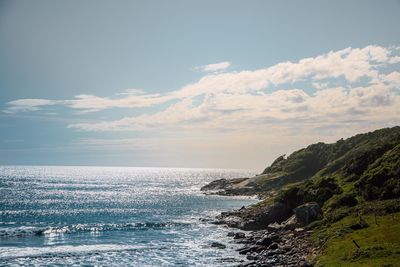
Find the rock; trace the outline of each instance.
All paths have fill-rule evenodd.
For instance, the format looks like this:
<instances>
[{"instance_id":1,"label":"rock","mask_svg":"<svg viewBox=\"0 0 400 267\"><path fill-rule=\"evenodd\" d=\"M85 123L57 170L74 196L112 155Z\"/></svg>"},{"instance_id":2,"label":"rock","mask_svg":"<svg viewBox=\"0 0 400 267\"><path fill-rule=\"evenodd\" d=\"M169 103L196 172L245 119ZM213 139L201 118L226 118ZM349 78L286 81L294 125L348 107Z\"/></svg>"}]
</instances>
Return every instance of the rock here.
<instances>
[{"instance_id":1,"label":"rock","mask_svg":"<svg viewBox=\"0 0 400 267\"><path fill-rule=\"evenodd\" d=\"M271 238L267 236L265 237L264 237L256 242L257 245L268 246L273 242Z\"/></svg>"},{"instance_id":2,"label":"rock","mask_svg":"<svg viewBox=\"0 0 400 267\"><path fill-rule=\"evenodd\" d=\"M262 191L258 184L258 183L253 182L248 178L237 178L233 179L221 179L213 181L208 184L204 186L199 190L204 191L212 191L208 194L229 195L242 195L253 196L258 194Z\"/></svg>"},{"instance_id":3,"label":"rock","mask_svg":"<svg viewBox=\"0 0 400 267\"><path fill-rule=\"evenodd\" d=\"M221 249L225 249L227 247L223 244L218 242L212 242L211 245L211 247L213 247Z\"/></svg>"},{"instance_id":4,"label":"rock","mask_svg":"<svg viewBox=\"0 0 400 267\"><path fill-rule=\"evenodd\" d=\"M254 243L251 239L247 238L243 238L239 239L236 239L235 242L237 244L252 244Z\"/></svg>"},{"instance_id":5,"label":"rock","mask_svg":"<svg viewBox=\"0 0 400 267\"><path fill-rule=\"evenodd\" d=\"M268 257L275 256L280 254L284 254L284 251L279 249L277 249L273 250L268 251L268 254L267 252Z\"/></svg>"},{"instance_id":6,"label":"rock","mask_svg":"<svg viewBox=\"0 0 400 267\"><path fill-rule=\"evenodd\" d=\"M267 229L270 224L277 222L279 223L285 220L289 217L291 212L289 208L285 205L281 203L274 203L266 208L264 212L259 214L254 215L251 219L242 221L242 222L239 226L240 229L245 230L254 230Z\"/></svg>"},{"instance_id":7,"label":"rock","mask_svg":"<svg viewBox=\"0 0 400 267\"><path fill-rule=\"evenodd\" d=\"M318 204L314 202L310 202L297 207L293 210L294 213L298 222L303 225L307 225L312 222L320 218L322 214L322 210Z\"/></svg>"},{"instance_id":8,"label":"rock","mask_svg":"<svg viewBox=\"0 0 400 267\"><path fill-rule=\"evenodd\" d=\"M249 260L257 260L258 257L254 255L248 255L246 258Z\"/></svg>"},{"instance_id":9,"label":"rock","mask_svg":"<svg viewBox=\"0 0 400 267\"><path fill-rule=\"evenodd\" d=\"M272 243L272 244L268 246L268 250L274 250L279 248L278 244L276 243Z\"/></svg>"},{"instance_id":10,"label":"rock","mask_svg":"<svg viewBox=\"0 0 400 267\"><path fill-rule=\"evenodd\" d=\"M305 261L299 261L297 264L297 266L302 267L311 267L314 266L309 263Z\"/></svg>"},{"instance_id":11,"label":"rock","mask_svg":"<svg viewBox=\"0 0 400 267\"><path fill-rule=\"evenodd\" d=\"M251 252L261 253L261 252L266 249L265 248L264 246L254 245L252 246L247 246L243 248L238 250L240 255L241 254L244 255Z\"/></svg>"},{"instance_id":12,"label":"rock","mask_svg":"<svg viewBox=\"0 0 400 267\"><path fill-rule=\"evenodd\" d=\"M230 227L237 228L243 223L243 219L237 216L233 215L225 215L222 217L217 218L217 220L212 222L214 224L220 225L221 224L225 224Z\"/></svg>"},{"instance_id":13,"label":"rock","mask_svg":"<svg viewBox=\"0 0 400 267\"><path fill-rule=\"evenodd\" d=\"M297 219L296 215L292 215L291 217L284 222L282 224L284 230L292 230L296 228L298 225L299 227L299 223Z\"/></svg>"},{"instance_id":14,"label":"rock","mask_svg":"<svg viewBox=\"0 0 400 267\"><path fill-rule=\"evenodd\" d=\"M235 236L235 233L233 232L228 232L227 236L230 237Z\"/></svg>"},{"instance_id":15,"label":"rock","mask_svg":"<svg viewBox=\"0 0 400 267\"><path fill-rule=\"evenodd\" d=\"M220 179L213 181L206 185L200 188L201 191L206 191L226 189L232 189L233 186L238 184L248 179L249 178L237 178L233 179L228 179L230 180L224 179Z\"/></svg>"},{"instance_id":16,"label":"rock","mask_svg":"<svg viewBox=\"0 0 400 267\"><path fill-rule=\"evenodd\" d=\"M237 232L236 234L235 232L234 239L240 239L245 238L245 233L241 232Z\"/></svg>"},{"instance_id":17,"label":"rock","mask_svg":"<svg viewBox=\"0 0 400 267\"><path fill-rule=\"evenodd\" d=\"M213 181L206 185L200 188L202 189L199 190L204 191L215 190L224 189L229 183L227 179L221 179Z\"/></svg>"},{"instance_id":18,"label":"rock","mask_svg":"<svg viewBox=\"0 0 400 267\"><path fill-rule=\"evenodd\" d=\"M251 252L251 247L245 247L243 248L238 250L239 254L244 255L250 252Z\"/></svg>"}]
</instances>

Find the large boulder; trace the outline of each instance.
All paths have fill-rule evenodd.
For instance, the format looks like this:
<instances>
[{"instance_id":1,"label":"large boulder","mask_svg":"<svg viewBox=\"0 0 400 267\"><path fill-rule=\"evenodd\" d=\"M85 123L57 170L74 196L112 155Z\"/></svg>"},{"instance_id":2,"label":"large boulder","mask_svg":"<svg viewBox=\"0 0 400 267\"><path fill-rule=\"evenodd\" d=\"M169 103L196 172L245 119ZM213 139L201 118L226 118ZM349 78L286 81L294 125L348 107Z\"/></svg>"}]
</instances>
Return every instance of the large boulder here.
<instances>
[{"instance_id":1,"label":"large boulder","mask_svg":"<svg viewBox=\"0 0 400 267\"><path fill-rule=\"evenodd\" d=\"M320 207L317 203L313 202L311 202L299 206L294 209L293 211L296 217L297 221L303 225L307 225L312 222L318 219L322 216L322 211Z\"/></svg>"},{"instance_id":2,"label":"large boulder","mask_svg":"<svg viewBox=\"0 0 400 267\"><path fill-rule=\"evenodd\" d=\"M274 203L266 208L263 213L254 214L248 219L243 220L243 221L239 228L245 230L254 230L267 229L269 224L276 223L280 223L285 220L290 216L291 212L289 208L285 205L281 203Z\"/></svg>"}]
</instances>

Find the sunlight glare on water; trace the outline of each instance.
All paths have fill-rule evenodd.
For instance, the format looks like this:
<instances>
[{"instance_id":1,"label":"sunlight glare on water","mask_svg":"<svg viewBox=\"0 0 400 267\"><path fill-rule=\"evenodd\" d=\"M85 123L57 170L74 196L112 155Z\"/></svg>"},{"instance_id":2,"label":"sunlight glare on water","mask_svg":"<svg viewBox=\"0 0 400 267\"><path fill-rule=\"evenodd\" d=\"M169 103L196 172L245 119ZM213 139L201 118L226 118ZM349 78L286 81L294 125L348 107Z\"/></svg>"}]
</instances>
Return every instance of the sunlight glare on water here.
<instances>
[{"instance_id":1,"label":"sunlight glare on water","mask_svg":"<svg viewBox=\"0 0 400 267\"><path fill-rule=\"evenodd\" d=\"M245 260L234 251L237 245L230 243L227 234L230 229L205 222L202 218L211 218L220 212L253 203L254 199L235 197L205 196L199 190L201 186L215 179L242 177L254 175L252 171L206 169L104 167L8 166L0 168L0 264L26 266L56 265L143 266L204 265L225 266L235 265L236 260ZM227 244L227 249L217 249L209 247L213 240Z\"/></svg>"}]
</instances>

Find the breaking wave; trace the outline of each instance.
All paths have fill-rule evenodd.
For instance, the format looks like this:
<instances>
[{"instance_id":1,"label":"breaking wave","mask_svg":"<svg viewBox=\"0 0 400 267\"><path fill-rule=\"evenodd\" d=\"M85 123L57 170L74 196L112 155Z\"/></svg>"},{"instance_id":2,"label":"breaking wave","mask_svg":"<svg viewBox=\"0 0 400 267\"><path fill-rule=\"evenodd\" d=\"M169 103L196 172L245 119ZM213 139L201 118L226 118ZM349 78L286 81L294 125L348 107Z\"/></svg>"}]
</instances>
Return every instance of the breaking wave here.
<instances>
[{"instance_id":1,"label":"breaking wave","mask_svg":"<svg viewBox=\"0 0 400 267\"><path fill-rule=\"evenodd\" d=\"M136 223L108 224L79 224L67 226L57 227L36 227L26 226L14 227L0 228L0 238L22 237L31 236L39 236L59 234L81 233L88 232L98 232L121 231L155 230L159 229L160 230L168 228L187 227L191 224L190 223L176 222L134 222Z\"/></svg>"}]
</instances>

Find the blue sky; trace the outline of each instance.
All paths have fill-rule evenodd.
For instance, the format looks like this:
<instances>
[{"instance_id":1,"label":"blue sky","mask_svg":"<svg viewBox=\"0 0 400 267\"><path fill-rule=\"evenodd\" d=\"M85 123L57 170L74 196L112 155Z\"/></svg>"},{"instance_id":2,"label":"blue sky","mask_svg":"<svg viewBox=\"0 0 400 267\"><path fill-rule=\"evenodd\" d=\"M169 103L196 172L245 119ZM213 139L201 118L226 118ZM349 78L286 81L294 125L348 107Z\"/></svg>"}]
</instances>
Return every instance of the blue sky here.
<instances>
[{"instance_id":1,"label":"blue sky","mask_svg":"<svg viewBox=\"0 0 400 267\"><path fill-rule=\"evenodd\" d=\"M3 1L0 8L0 164L103 165L247 168L261 170L276 157L317 141L331 142L356 133L399 124L400 47L400 1L120 1Z\"/></svg>"}]
</instances>

